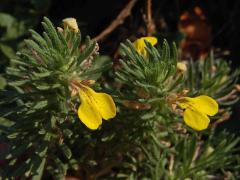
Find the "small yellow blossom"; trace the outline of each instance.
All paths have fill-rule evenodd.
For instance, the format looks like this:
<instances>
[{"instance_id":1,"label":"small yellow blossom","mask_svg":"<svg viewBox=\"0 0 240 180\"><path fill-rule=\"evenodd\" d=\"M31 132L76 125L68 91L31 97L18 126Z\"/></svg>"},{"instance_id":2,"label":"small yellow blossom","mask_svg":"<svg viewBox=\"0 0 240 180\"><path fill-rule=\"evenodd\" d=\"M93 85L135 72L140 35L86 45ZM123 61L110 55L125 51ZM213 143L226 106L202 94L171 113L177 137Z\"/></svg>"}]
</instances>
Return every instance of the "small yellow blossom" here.
<instances>
[{"instance_id":1,"label":"small yellow blossom","mask_svg":"<svg viewBox=\"0 0 240 180\"><path fill-rule=\"evenodd\" d=\"M157 38L153 37L143 37L141 38L140 38L135 41L134 42L133 44L138 53L142 55L142 56L146 56L147 53L145 48L146 46L145 41L149 42L152 46L156 45L157 43Z\"/></svg>"},{"instance_id":2,"label":"small yellow blossom","mask_svg":"<svg viewBox=\"0 0 240 180\"><path fill-rule=\"evenodd\" d=\"M77 33L78 31L79 33L79 30L77 22L75 18L67 18L63 19L63 21L64 29L68 28L67 27L72 30L72 31Z\"/></svg>"},{"instance_id":3,"label":"small yellow blossom","mask_svg":"<svg viewBox=\"0 0 240 180\"><path fill-rule=\"evenodd\" d=\"M210 122L210 120L208 116L214 116L218 111L218 105L216 101L212 98L208 96L204 95L202 95L194 98L186 97L182 98L178 101L179 103L178 105L184 110L183 114L185 123L192 128L199 131L203 130L207 128Z\"/></svg>"},{"instance_id":4,"label":"small yellow blossom","mask_svg":"<svg viewBox=\"0 0 240 180\"><path fill-rule=\"evenodd\" d=\"M78 110L78 115L80 119L89 129L96 130L102 123L102 119L108 120L116 116L116 106L111 96L105 93L98 93L89 87L82 84L79 88L79 93L81 101L81 104Z\"/></svg>"},{"instance_id":5,"label":"small yellow blossom","mask_svg":"<svg viewBox=\"0 0 240 180\"><path fill-rule=\"evenodd\" d=\"M177 65L177 70L181 72L185 72L187 69L187 68L186 64L182 62L178 62Z\"/></svg>"}]
</instances>

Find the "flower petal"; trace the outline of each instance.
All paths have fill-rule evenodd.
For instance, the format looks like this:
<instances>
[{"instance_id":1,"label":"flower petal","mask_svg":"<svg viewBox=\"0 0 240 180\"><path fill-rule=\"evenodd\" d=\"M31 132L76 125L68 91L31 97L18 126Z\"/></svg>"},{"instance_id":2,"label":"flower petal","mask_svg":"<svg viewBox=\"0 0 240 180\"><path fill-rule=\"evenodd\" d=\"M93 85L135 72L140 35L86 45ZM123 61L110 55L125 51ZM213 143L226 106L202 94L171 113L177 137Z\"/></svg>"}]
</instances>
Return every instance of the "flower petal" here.
<instances>
[{"instance_id":1,"label":"flower petal","mask_svg":"<svg viewBox=\"0 0 240 180\"><path fill-rule=\"evenodd\" d=\"M92 89L88 87L85 88L87 88L89 93L90 93L96 107L96 108L101 115L103 119L107 120L112 118L116 116L116 106L111 96L105 93L98 93L96 92Z\"/></svg>"},{"instance_id":2,"label":"flower petal","mask_svg":"<svg viewBox=\"0 0 240 180\"><path fill-rule=\"evenodd\" d=\"M148 41L153 47L156 43L157 45L157 38L153 37L144 37L140 38L135 41L134 42L133 44L138 53L144 56L146 56L146 52L145 48L146 46L145 41Z\"/></svg>"},{"instance_id":3,"label":"flower petal","mask_svg":"<svg viewBox=\"0 0 240 180\"><path fill-rule=\"evenodd\" d=\"M204 95L202 95L194 98L186 97L181 99L179 105L182 109L186 109L189 108L194 109L198 111L207 115L211 116L215 115L218 111L218 105L216 101L212 98L208 96Z\"/></svg>"},{"instance_id":4,"label":"flower petal","mask_svg":"<svg viewBox=\"0 0 240 180\"><path fill-rule=\"evenodd\" d=\"M144 41L140 40L142 39L137 39L136 42L135 40L133 44L136 50L139 54L144 55L145 53L145 48L144 50L145 45Z\"/></svg>"},{"instance_id":5,"label":"flower petal","mask_svg":"<svg viewBox=\"0 0 240 180\"><path fill-rule=\"evenodd\" d=\"M192 128L199 131L206 129L208 126L210 121L207 115L201 113L195 110L190 109L186 109L184 112L184 120L187 125Z\"/></svg>"},{"instance_id":6,"label":"flower petal","mask_svg":"<svg viewBox=\"0 0 240 180\"><path fill-rule=\"evenodd\" d=\"M78 110L78 115L81 121L90 129L94 130L98 128L102 123L102 119L101 115L98 111L98 110L95 106L94 102L92 100L84 90L80 89L79 94L80 94L81 104Z\"/></svg>"},{"instance_id":7,"label":"flower petal","mask_svg":"<svg viewBox=\"0 0 240 180\"><path fill-rule=\"evenodd\" d=\"M194 107L200 112L204 113L210 116L211 116L215 115L218 111L218 105L216 101L212 98L208 96L204 95L203 95L193 98L192 99L194 103Z\"/></svg>"},{"instance_id":8,"label":"flower petal","mask_svg":"<svg viewBox=\"0 0 240 180\"><path fill-rule=\"evenodd\" d=\"M142 37L141 39L144 41L142 42L147 41L153 46L157 44L157 38L153 37Z\"/></svg>"}]
</instances>

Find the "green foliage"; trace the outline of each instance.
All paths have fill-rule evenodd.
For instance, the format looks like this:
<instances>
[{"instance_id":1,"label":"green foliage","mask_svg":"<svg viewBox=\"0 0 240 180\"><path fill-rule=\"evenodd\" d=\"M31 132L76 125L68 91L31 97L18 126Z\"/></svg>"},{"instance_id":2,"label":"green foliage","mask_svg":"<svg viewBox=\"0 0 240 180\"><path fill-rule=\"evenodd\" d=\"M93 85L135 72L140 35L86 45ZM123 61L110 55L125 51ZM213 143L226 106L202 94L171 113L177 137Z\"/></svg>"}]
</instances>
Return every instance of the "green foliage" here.
<instances>
[{"instance_id":1,"label":"green foliage","mask_svg":"<svg viewBox=\"0 0 240 180\"><path fill-rule=\"evenodd\" d=\"M222 59L214 59L214 57L213 52L210 57L207 59L203 61L195 61L197 62L190 61L187 75L186 80L186 88L190 90L189 94L193 96L201 94L205 94L213 97L220 100L218 102L222 105L231 105L235 103L239 100L238 96L234 96L229 98L225 98L233 94L232 90L233 91L235 89L235 85L238 81L238 77L240 73L239 69L238 69L233 72L227 62Z\"/></svg>"},{"instance_id":2,"label":"green foliage","mask_svg":"<svg viewBox=\"0 0 240 180\"><path fill-rule=\"evenodd\" d=\"M14 58L16 52L22 45L22 41L24 37L28 34L28 29L36 27L42 17L41 17L48 9L52 0L35 1L37 0L27 0L23 1L15 0L7 1L9 0L1 0L0 12L0 59L1 57L0 64L1 67L0 70L1 73L5 72L5 68L9 63L9 59Z\"/></svg>"},{"instance_id":3,"label":"green foliage","mask_svg":"<svg viewBox=\"0 0 240 180\"><path fill-rule=\"evenodd\" d=\"M172 106L171 98L183 94L183 89L189 89L188 97L203 94L210 95L218 99L224 112L229 110L234 102L228 99L220 101L235 89L239 70L232 74L228 64L219 59L215 61L213 57L203 62L190 62L186 73L177 71L177 51L174 44L171 49L166 41L159 47L155 48L146 42L147 57L138 54L131 42L127 41L121 45L121 67L119 71L109 73L115 81L111 83L102 78L102 73L111 67L110 59L104 56L98 56L98 45L88 37L82 39L80 33L76 33L67 28L57 30L48 18L44 18L43 26L44 30L42 35L30 29L32 38L24 41L26 46L11 60L11 65L6 69L7 86L0 91L1 116L0 121L0 140L8 145L1 158L5 160L6 164L0 173L3 178L62 179L67 175L76 176L81 179L176 179L239 178L239 151L236 147L240 139L222 132L218 134L214 133L214 128L201 132L196 132L185 126L182 122L182 118ZM114 99L117 103L118 112L117 117L110 121L104 123L97 131L90 131L80 122L76 112L80 102L72 87L72 83L81 82L85 80L99 80L93 88L113 94ZM214 119L221 118L223 114L219 113ZM238 97L236 91L233 96Z\"/></svg>"},{"instance_id":4,"label":"green foliage","mask_svg":"<svg viewBox=\"0 0 240 180\"><path fill-rule=\"evenodd\" d=\"M15 52L12 45L12 41L15 40L24 34L26 30L24 25L23 22L19 22L12 16L8 14L4 13L0 13L0 50L1 54L0 54L2 58L5 57L9 59L14 57L15 56ZM7 62L7 60L1 59L1 66L5 65Z\"/></svg>"},{"instance_id":5,"label":"green foliage","mask_svg":"<svg viewBox=\"0 0 240 180\"><path fill-rule=\"evenodd\" d=\"M213 55L204 61L191 61L187 66L187 72L184 73L178 72L174 69L171 73L166 73L164 69L171 70L171 64L176 68L176 59L171 59L169 47L164 40L163 48L154 55L156 59L150 56L157 50L148 44L149 55L145 58L137 54L132 45L128 42L122 46L123 60L121 60L122 68L117 74L118 80L124 84L120 93L122 99L129 99L136 100L140 103L147 103L151 105L151 109L149 111L139 108L141 112L135 114L135 119L142 122L138 124L143 124L142 118L147 120L150 127L145 126L144 135L140 142L136 142L139 149L130 155L127 165L117 176L122 178L133 179L197 179L220 178L225 177L230 178L239 177L238 170L239 156L235 154L238 150L233 148L239 143L240 139L223 132L218 135L210 131L208 132L198 133L191 131L187 132L184 126L179 123L180 118L173 115L172 111L167 110L169 105L167 101L169 96L175 93L178 93L185 89L189 90L188 94L190 97L204 94L217 98L221 107L221 112L217 117L221 118L225 112L229 111L231 105L238 101L238 96L236 92L235 85L238 79L239 71L231 72L230 67L223 59L214 60ZM143 98L138 91L141 87L148 93ZM158 62L163 66L158 71ZM154 88L159 88L159 91L153 91ZM139 111L137 107L134 111ZM128 97L134 93L134 96Z\"/></svg>"},{"instance_id":6,"label":"green foliage","mask_svg":"<svg viewBox=\"0 0 240 180\"><path fill-rule=\"evenodd\" d=\"M180 179L197 179L222 178L222 173L226 175L226 177L239 177L239 167L236 166L239 162L239 157L237 160L235 156L231 156L237 151L232 148L238 143L239 143L240 139L228 134L223 132L219 135L214 135L203 141L202 141L196 136L183 136L173 143L170 148L164 147L161 143L157 141L155 135L148 139L150 141L147 146L142 146L144 157L138 162L138 166L133 174L134 174L135 179ZM237 174L233 174L234 171Z\"/></svg>"},{"instance_id":7,"label":"green foliage","mask_svg":"<svg viewBox=\"0 0 240 180\"><path fill-rule=\"evenodd\" d=\"M2 36L1 39L3 41L14 39L15 39L22 35L25 31L24 25L23 22L19 22L12 16L8 14L4 13L0 13L0 20L1 18L0 26L5 29L5 31Z\"/></svg>"},{"instance_id":8,"label":"green foliage","mask_svg":"<svg viewBox=\"0 0 240 180\"><path fill-rule=\"evenodd\" d=\"M148 57L144 57L137 53L132 44L128 40L125 44L121 44L122 50L122 55L123 59L119 61L121 62L122 68L119 72L116 72L117 80L123 84L119 97L123 101L128 100L131 105L131 101L137 102L132 108L138 109L138 106L142 106L142 115L138 116L143 120L139 122L138 126L141 126L142 123L152 124L156 123L156 117L160 121L162 121L162 116L158 117L157 114L161 114L164 116L169 113L169 105L167 101L167 97L173 93L180 92L182 88L183 79L184 77L182 73L176 73L177 55L177 51L175 45L173 44L171 53L168 43L164 41L162 46L158 49L155 48L148 43L146 49L148 53Z\"/></svg>"},{"instance_id":9,"label":"green foliage","mask_svg":"<svg viewBox=\"0 0 240 180\"><path fill-rule=\"evenodd\" d=\"M71 159L72 155L71 149L67 146L73 142L65 142L65 138L72 139L72 135L79 136L70 126L74 126L78 127L78 131L84 129L77 118L76 120L75 106L73 102L77 103L77 99L71 97L70 87L72 81L79 81L87 79L95 79L109 66L107 61L100 66L96 66L93 60L97 54L97 44L87 37L81 50L79 48L82 43L80 34L72 32L67 29L62 32L58 32L46 17L42 23L45 31L42 36L32 30L30 31L32 35L32 40L25 40L26 48L17 53L17 58L11 59L12 67L7 68L8 87L9 91L4 90L1 94L1 104L11 104L12 106L2 108L1 116L6 117L14 124L7 129L4 127L4 133L8 139L11 147L6 155L9 162L12 162L5 169L3 176L12 177L16 177L23 174L26 176L34 176L34 178L40 178L46 166L46 158L52 162L47 164L47 169L52 173L62 177L66 174L67 166L63 161L54 155L59 151L67 159ZM19 162L15 158L24 158Z\"/></svg>"},{"instance_id":10,"label":"green foliage","mask_svg":"<svg viewBox=\"0 0 240 180\"><path fill-rule=\"evenodd\" d=\"M121 64L123 67L123 69L116 73L119 80L121 82L136 90L137 89L143 89L147 93L153 97L163 97L171 89L175 88L174 83L179 80L179 78L175 79L172 79L176 72L177 55L177 51L175 45L172 52L174 53L170 54L170 49L168 43L164 40L163 46L159 51L146 42L147 46L148 57L146 58L137 53L137 52L129 41L127 41L126 44L121 44L124 60L121 60Z\"/></svg>"},{"instance_id":11,"label":"green foliage","mask_svg":"<svg viewBox=\"0 0 240 180\"><path fill-rule=\"evenodd\" d=\"M231 70L230 66L227 62L222 59L214 59L214 55L215 54L211 53L210 57L203 61L190 61L188 65L188 71L186 74L186 79L184 88L189 89L189 96L195 96L203 94L208 95L215 98L218 102L221 108L220 113L219 111L218 118L221 119L228 118L231 113L231 106L239 101L239 97L238 92L236 85L238 81L239 76L240 72L238 68L235 71Z\"/></svg>"}]
</instances>

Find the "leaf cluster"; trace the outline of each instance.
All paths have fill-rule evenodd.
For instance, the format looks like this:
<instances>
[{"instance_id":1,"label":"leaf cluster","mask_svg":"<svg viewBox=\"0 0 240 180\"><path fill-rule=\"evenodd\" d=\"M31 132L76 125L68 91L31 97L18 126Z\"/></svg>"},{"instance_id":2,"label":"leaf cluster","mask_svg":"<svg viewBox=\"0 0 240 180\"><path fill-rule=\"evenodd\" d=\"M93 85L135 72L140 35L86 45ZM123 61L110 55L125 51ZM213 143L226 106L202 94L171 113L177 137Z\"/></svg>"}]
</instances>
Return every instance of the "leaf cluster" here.
<instances>
[{"instance_id":1,"label":"leaf cluster","mask_svg":"<svg viewBox=\"0 0 240 180\"><path fill-rule=\"evenodd\" d=\"M68 29L55 28L48 18L44 18L43 26L45 31L41 35L31 29L32 38L25 41L25 48L17 53L17 57L11 60L12 65L7 68L7 87L0 91L0 102L1 106L0 119L0 137L7 147L1 158L5 161L6 166L0 172L4 178L63 179L67 175L72 175L84 179L179 179L190 178L194 179L219 178L228 176L238 177L239 150L235 148L239 142L239 138L223 133L216 135L213 130L197 133L186 127L182 122L182 118L171 105L171 98L182 95L185 88L189 90L189 96L204 94L212 96L218 99L222 108L226 110L235 102L224 97L232 95L238 97L237 93L231 94L235 87L239 75L238 71L232 73L228 64L220 60L216 60L212 57L208 60L202 62L198 61L189 63L187 73L179 72L177 68L177 51L174 44L171 49L166 41L159 47L155 48L146 42L147 57L139 55L129 40L121 44L121 69L112 74L114 83L105 82L105 87L97 83L94 89L100 89L104 91L113 92L118 110L117 118L103 124L98 131L91 131L81 124L77 116L77 107L80 103L77 95L73 96L72 83L81 82L85 80L98 80L103 72L111 66L106 57L98 55L98 45L88 37L83 41L80 33L75 33Z\"/></svg>"},{"instance_id":2,"label":"leaf cluster","mask_svg":"<svg viewBox=\"0 0 240 180\"><path fill-rule=\"evenodd\" d=\"M63 161L70 160L72 153L72 146L74 146L75 141L80 135L78 131L84 136L85 128L80 124L75 112L76 107L79 103L77 96L71 97L71 83L76 81L79 82L87 79L96 80L99 76L110 64L105 61L96 64L98 47L96 43L88 38L82 43L80 33L76 33L72 32L68 29L58 32L48 18L44 18L43 26L45 31L42 36L31 29L32 40L25 40L26 48L17 53L17 57L11 60L12 66L7 68L6 76L8 80L8 85L6 89L1 91L1 122L6 122L7 126L1 127L3 141L7 143L9 147L8 151L3 155L6 159L8 165L4 170L2 177L17 177L22 175L36 179L40 179L45 170L60 177L66 174L67 166ZM55 155L60 153L59 157Z\"/></svg>"}]
</instances>

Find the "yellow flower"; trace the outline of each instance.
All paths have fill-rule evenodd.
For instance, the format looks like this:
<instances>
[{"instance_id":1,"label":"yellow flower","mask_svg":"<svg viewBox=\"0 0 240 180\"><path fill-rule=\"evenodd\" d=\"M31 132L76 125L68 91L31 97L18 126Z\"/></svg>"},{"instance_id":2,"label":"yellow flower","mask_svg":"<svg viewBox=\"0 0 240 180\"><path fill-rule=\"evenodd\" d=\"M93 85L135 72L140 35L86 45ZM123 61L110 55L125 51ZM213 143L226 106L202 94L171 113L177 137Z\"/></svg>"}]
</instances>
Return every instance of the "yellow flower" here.
<instances>
[{"instance_id":1,"label":"yellow flower","mask_svg":"<svg viewBox=\"0 0 240 180\"><path fill-rule=\"evenodd\" d=\"M142 55L142 56L146 56L146 52L147 53L145 48L146 46L145 41L149 42L152 46L156 45L157 43L157 38L153 37L144 37L140 38L135 41L134 42L133 44L138 53Z\"/></svg>"},{"instance_id":2,"label":"yellow flower","mask_svg":"<svg viewBox=\"0 0 240 180\"><path fill-rule=\"evenodd\" d=\"M181 108L185 110L183 114L185 123L192 128L199 131L206 129L208 127L210 120L208 116L214 116L218 111L218 105L216 101L210 97L205 95L202 95L194 98L186 97L182 98L178 101Z\"/></svg>"},{"instance_id":3,"label":"yellow flower","mask_svg":"<svg viewBox=\"0 0 240 180\"><path fill-rule=\"evenodd\" d=\"M116 107L114 102L111 96L105 93L98 93L89 87L82 85L79 89L79 93L81 101L81 104L78 110L78 115L81 121L90 129L94 130L98 128L102 123L102 119L108 120L116 116Z\"/></svg>"},{"instance_id":4,"label":"yellow flower","mask_svg":"<svg viewBox=\"0 0 240 180\"><path fill-rule=\"evenodd\" d=\"M67 27L72 30L72 31L77 33L78 31L79 33L79 30L77 22L75 18L67 18L63 19L63 21L64 29L68 28Z\"/></svg>"}]
</instances>

